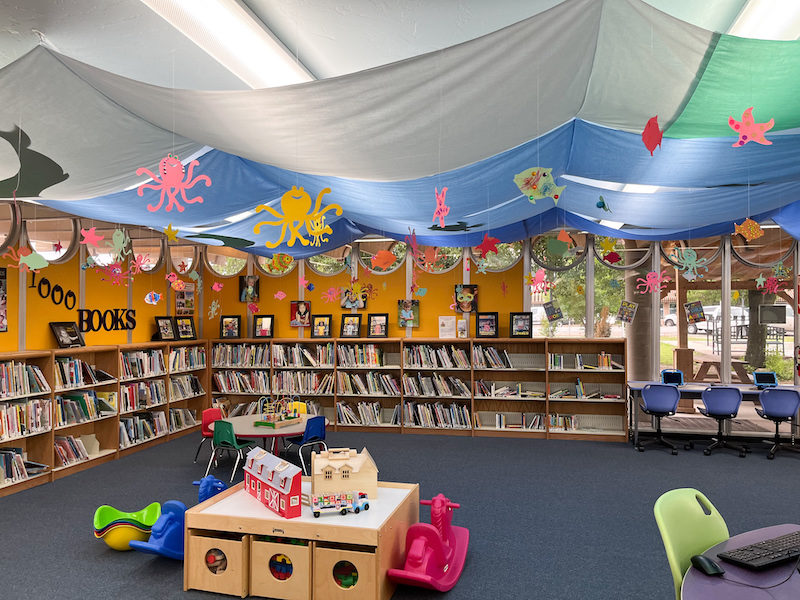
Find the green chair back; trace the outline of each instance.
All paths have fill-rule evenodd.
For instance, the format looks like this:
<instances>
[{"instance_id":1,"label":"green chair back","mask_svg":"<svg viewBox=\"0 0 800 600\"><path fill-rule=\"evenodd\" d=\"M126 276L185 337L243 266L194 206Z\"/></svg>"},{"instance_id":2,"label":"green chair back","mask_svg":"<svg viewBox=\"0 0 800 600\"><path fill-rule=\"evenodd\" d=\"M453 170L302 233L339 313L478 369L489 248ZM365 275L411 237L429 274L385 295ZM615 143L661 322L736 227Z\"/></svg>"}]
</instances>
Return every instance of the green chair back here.
<instances>
[{"instance_id":1,"label":"green chair back","mask_svg":"<svg viewBox=\"0 0 800 600\"><path fill-rule=\"evenodd\" d=\"M682 580L691 563L691 557L704 552L709 548L730 537L727 526L722 516L701 491L689 487L668 491L656 500L654 507L654 514L663 541L673 578L676 600L680 600Z\"/></svg>"},{"instance_id":2,"label":"green chair back","mask_svg":"<svg viewBox=\"0 0 800 600\"><path fill-rule=\"evenodd\" d=\"M214 447L228 448L238 450L248 447L250 444L246 442L241 444L237 439L234 433L233 424L228 421L223 420L219 420L214 422L214 430L213 441Z\"/></svg>"}]
</instances>

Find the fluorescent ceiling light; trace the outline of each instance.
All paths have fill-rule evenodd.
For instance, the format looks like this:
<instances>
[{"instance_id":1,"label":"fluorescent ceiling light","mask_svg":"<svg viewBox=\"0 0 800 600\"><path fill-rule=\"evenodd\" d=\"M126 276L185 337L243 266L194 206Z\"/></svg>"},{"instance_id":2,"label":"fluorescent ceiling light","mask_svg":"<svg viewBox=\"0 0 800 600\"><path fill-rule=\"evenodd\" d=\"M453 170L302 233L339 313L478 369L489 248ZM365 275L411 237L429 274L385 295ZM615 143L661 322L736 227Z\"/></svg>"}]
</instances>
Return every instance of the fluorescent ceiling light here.
<instances>
[{"instance_id":1,"label":"fluorescent ceiling light","mask_svg":"<svg viewBox=\"0 0 800 600\"><path fill-rule=\"evenodd\" d=\"M729 34L741 37L775 40L796 40L800 34L800 4L795 0L750 0L741 11L728 32Z\"/></svg>"},{"instance_id":2,"label":"fluorescent ceiling light","mask_svg":"<svg viewBox=\"0 0 800 600\"><path fill-rule=\"evenodd\" d=\"M632 184L625 184L622 189L622 192L629 193L633 193L652 194L656 192L659 188L659 186L648 185Z\"/></svg>"},{"instance_id":3,"label":"fluorescent ceiling light","mask_svg":"<svg viewBox=\"0 0 800 600\"><path fill-rule=\"evenodd\" d=\"M142 0L142 2L167 21L250 87L255 89L288 85L311 81L315 79L309 72L263 24L257 17L238 0Z\"/></svg>"}]
</instances>

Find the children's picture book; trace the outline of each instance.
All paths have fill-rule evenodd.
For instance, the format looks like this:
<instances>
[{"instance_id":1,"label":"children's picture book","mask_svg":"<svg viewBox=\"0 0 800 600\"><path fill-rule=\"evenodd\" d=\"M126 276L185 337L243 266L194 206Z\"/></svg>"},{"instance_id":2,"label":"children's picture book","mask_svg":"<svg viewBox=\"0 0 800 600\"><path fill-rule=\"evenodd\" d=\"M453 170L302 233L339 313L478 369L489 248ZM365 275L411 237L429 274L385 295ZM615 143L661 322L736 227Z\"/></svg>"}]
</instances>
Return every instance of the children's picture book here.
<instances>
[{"instance_id":1,"label":"children's picture book","mask_svg":"<svg viewBox=\"0 0 800 600\"><path fill-rule=\"evenodd\" d=\"M636 313L638 307L638 303L631 302L626 300L622 300L617 316L619 320L625 323L632 323Z\"/></svg>"},{"instance_id":2,"label":"children's picture book","mask_svg":"<svg viewBox=\"0 0 800 600\"><path fill-rule=\"evenodd\" d=\"M555 305L552 301L542 304L549 322L553 322L562 319L563 315L561 309Z\"/></svg>"},{"instance_id":3,"label":"children's picture book","mask_svg":"<svg viewBox=\"0 0 800 600\"><path fill-rule=\"evenodd\" d=\"M707 320L706 319L701 301L685 302L684 307L686 311L688 323L694 323Z\"/></svg>"}]
</instances>

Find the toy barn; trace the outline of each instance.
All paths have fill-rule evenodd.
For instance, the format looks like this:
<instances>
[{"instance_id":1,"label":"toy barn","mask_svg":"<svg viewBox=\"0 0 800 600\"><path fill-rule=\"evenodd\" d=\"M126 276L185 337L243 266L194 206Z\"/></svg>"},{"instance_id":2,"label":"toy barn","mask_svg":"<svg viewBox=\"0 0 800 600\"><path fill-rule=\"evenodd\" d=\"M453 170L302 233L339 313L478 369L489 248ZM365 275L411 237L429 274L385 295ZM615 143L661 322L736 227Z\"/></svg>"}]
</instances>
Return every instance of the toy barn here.
<instances>
[{"instance_id":1,"label":"toy barn","mask_svg":"<svg viewBox=\"0 0 800 600\"><path fill-rule=\"evenodd\" d=\"M261 448L254 448L248 453L244 469L245 473L245 486L249 493L278 515L287 518L299 517L301 513L301 470L296 466L281 459Z\"/></svg>"}]
</instances>

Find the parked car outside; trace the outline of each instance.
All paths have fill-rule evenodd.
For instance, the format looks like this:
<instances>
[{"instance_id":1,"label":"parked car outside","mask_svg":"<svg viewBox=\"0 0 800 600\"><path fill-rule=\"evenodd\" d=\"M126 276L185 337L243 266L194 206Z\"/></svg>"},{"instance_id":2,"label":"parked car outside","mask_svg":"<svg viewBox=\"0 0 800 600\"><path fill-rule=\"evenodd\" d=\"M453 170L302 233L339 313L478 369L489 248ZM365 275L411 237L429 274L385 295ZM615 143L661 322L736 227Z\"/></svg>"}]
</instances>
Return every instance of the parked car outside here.
<instances>
[{"instance_id":1,"label":"parked car outside","mask_svg":"<svg viewBox=\"0 0 800 600\"><path fill-rule=\"evenodd\" d=\"M687 329L689 334L694 334L700 332L704 332L710 328L710 321L718 319L721 313L721 305L711 305L703 307L706 320L695 323L689 323ZM749 310L747 307L735 306L730 306L731 318L734 323L746 325L749 324ZM678 321L677 314L673 312L666 315L663 320L664 326L676 326Z\"/></svg>"}]
</instances>

